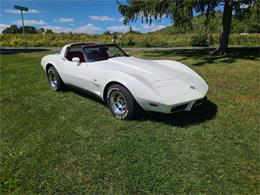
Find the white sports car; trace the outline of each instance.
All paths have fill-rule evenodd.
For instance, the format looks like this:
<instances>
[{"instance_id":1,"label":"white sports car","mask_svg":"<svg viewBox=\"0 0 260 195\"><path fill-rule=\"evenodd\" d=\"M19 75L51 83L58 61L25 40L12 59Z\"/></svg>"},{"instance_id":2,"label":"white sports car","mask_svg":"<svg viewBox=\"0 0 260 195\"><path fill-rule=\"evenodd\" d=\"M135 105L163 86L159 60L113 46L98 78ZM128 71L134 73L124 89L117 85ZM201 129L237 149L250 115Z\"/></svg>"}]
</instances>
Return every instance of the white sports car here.
<instances>
[{"instance_id":1,"label":"white sports car","mask_svg":"<svg viewBox=\"0 0 260 195\"><path fill-rule=\"evenodd\" d=\"M208 86L204 80L199 75L182 63L170 60L146 60L130 56L115 44L107 44L95 42L86 42L82 43L76 43L65 45L59 54L49 55L42 58L41 64L47 76L49 84L52 90L57 91L61 90L64 85L71 85L88 91L94 94L103 100L107 105L114 116L121 119L129 119L133 117L142 109L148 111L152 111L164 113L171 113L179 111L189 111L195 106L201 104L206 97Z\"/></svg>"}]
</instances>

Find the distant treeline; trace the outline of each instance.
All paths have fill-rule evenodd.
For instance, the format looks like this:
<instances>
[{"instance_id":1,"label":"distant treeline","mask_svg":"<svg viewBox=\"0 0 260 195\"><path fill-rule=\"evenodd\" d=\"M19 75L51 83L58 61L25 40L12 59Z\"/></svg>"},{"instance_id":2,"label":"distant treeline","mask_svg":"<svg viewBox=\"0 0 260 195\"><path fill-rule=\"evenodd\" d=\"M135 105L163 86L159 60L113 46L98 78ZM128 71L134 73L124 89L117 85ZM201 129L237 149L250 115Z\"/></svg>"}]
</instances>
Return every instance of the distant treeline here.
<instances>
[{"instance_id":1,"label":"distant treeline","mask_svg":"<svg viewBox=\"0 0 260 195\"><path fill-rule=\"evenodd\" d=\"M22 31L24 31L29 34L45 34L43 33L49 34L53 34L53 32L51 29L37 28L33 27L35 26L27 26L21 27L17 27L17 25L12 25L9 27L5 28L2 32L2 34L20 34L24 32Z\"/></svg>"}]
</instances>

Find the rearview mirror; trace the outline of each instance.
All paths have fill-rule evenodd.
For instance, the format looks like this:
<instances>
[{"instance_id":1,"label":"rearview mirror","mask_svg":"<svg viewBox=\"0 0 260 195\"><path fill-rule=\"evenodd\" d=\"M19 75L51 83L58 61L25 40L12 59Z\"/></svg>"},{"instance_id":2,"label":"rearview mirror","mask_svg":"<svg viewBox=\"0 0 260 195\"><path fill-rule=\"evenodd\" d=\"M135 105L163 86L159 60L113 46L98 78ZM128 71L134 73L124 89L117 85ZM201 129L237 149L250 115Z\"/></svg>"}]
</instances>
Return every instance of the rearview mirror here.
<instances>
[{"instance_id":1,"label":"rearview mirror","mask_svg":"<svg viewBox=\"0 0 260 195\"><path fill-rule=\"evenodd\" d=\"M73 57L72 60L72 62L80 63L80 58L76 57Z\"/></svg>"}]
</instances>

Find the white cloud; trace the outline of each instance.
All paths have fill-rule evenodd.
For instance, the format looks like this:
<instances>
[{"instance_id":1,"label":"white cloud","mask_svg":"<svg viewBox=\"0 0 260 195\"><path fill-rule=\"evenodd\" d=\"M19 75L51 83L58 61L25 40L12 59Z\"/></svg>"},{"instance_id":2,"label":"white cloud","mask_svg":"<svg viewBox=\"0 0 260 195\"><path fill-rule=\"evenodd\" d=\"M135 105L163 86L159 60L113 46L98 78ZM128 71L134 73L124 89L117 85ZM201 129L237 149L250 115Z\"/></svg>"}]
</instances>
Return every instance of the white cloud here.
<instances>
[{"instance_id":1,"label":"white cloud","mask_svg":"<svg viewBox=\"0 0 260 195\"><path fill-rule=\"evenodd\" d=\"M35 9L29 9L28 11L24 11L23 13L28 14L32 14L41 13L42 11ZM4 11L7 13L16 14L20 14L21 13L20 10L12 9L5 9Z\"/></svg>"},{"instance_id":2,"label":"white cloud","mask_svg":"<svg viewBox=\"0 0 260 195\"><path fill-rule=\"evenodd\" d=\"M76 33L83 33L94 34L100 32L102 29L92 24L88 24L74 28L69 28L57 26L53 26L49 25L47 26L43 26L43 28L47 29L51 29L53 31L57 33L67 33L71 32Z\"/></svg>"},{"instance_id":3,"label":"white cloud","mask_svg":"<svg viewBox=\"0 0 260 195\"><path fill-rule=\"evenodd\" d=\"M63 23L70 23L74 22L74 18L58 18L53 20L56 22Z\"/></svg>"},{"instance_id":4,"label":"white cloud","mask_svg":"<svg viewBox=\"0 0 260 195\"><path fill-rule=\"evenodd\" d=\"M107 27L107 31L108 30L112 32L125 32L129 31L129 26L122 25L120 26L111 26Z\"/></svg>"},{"instance_id":5,"label":"white cloud","mask_svg":"<svg viewBox=\"0 0 260 195\"><path fill-rule=\"evenodd\" d=\"M70 28L66 28L58 26L55 26L50 25L46 26L42 26L42 28L49 29L50 29L54 32L59 33L63 33L61 32L67 33L72 32L72 29Z\"/></svg>"},{"instance_id":6,"label":"white cloud","mask_svg":"<svg viewBox=\"0 0 260 195\"><path fill-rule=\"evenodd\" d=\"M120 32L124 33L129 31L130 29L130 27L125 25L122 25L118 26L111 26L107 27L107 31L108 30L112 32ZM140 31L140 29L132 26L132 30L136 31Z\"/></svg>"},{"instance_id":7,"label":"white cloud","mask_svg":"<svg viewBox=\"0 0 260 195\"><path fill-rule=\"evenodd\" d=\"M122 17L118 19L119 22L123 22L124 18Z\"/></svg>"},{"instance_id":8,"label":"white cloud","mask_svg":"<svg viewBox=\"0 0 260 195\"><path fill-rule=\"evenodd\" d=\"M24 24L27 25L42 25L47 24L45 21L41 20L24 20ZM19 25L22 25L22 20L17 20L19 21L12 22Z\"/></svg>"},{"instance_id":9,"label":"white cloud","mask_svg":"<svg viewBox=\"0 0 260 195\"><path fill-rule=\"evenodd\" d=\"M148 32L152 32L166 27L167 26L161 25L159 25L157 26L153 24L151 25L145 24L142 26L144 30Z\"/></svg>"},{"instance_id":10,"label":"white cloud","mask_svg":"<svg viewBox=\"0 0 260 195\"><path fill-rule=\"evenodd\" d=\"M4 24L0 24L0 34L2 34L2 31L6 28L10 26L11 25Z\"/></svg>"},{"instance_id":11,"label":"white cloud","mask_svg":"<svg viewBox=\"0 0 260 195\"><path fill-rule=\"evenodd\" d=\"M86 25L85 25L78 27L74 29L74 32L79 33L86 33L93 34L98 32L101 31L101 28L98 27L92 24L88 24Z\"/></svg>"},{"instance_id":12,"label":"white cloud","mask_svg":"<svg viewBox=\"0 0 260 195\"><path fill-rule=\"evenodd\" d=\"M112 18L108 16L89 16L90 19L96 21L114 21L115 19L116 18Z\"/></svg>"}]
</instances>

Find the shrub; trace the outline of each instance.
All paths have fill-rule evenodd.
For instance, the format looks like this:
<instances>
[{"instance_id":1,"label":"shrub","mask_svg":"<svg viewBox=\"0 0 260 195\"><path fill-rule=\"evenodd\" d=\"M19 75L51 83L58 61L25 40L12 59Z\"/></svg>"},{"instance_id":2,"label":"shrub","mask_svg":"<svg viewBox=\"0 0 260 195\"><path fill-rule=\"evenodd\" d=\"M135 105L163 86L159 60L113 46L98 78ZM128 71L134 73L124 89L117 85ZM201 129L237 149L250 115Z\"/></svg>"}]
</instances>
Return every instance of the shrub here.
<instances>
[{"instance_id":1,"label":"shrub","mask_svg":"<svg viewBox=\"0 0 260 195\"><path fill-rule=\"evenodd\" d=\"M197 35L199 34L183 34L169 35L154 33L148 33L146 34L124 34L122 38L122 45L128 47L174 47L197 46L205 46L212 45L217 46L219 43L219 33L213 33L208 39L205 34ZM75 34L28 34L28 46L33 47L60 47L67 43L89 41L95 41L107 43L112 43L111 35L99 35ZM245 35L237 34L230 34L229 41L230 46L260 46L260 33L252 34L250 33ZM0 37L0 47L23 47L24 37L22 34L2 34ZM120 41L118 40L118 44Z\"/></svg>"},{"instance_id":2,"label":"shrub","mask_svg":"<svg viewBox=\"0 0 260 195\"><path fill-rule=\"evenodd\" d=\"M136 44L132 37L130 37L127 43L127 46L134 46Z\"/></svg>"},{"instance_id":3,"label":"shrub","mask_svg":"<svg viewBox=\"0 0 260 195\"><path fill-rule=\"evenodd\" d=\"M191 42L189 43L193 46L209 46L208 41L207 35L201 34L203 35L195 35L191 37Z\"/></svg>"}]
</instances>

